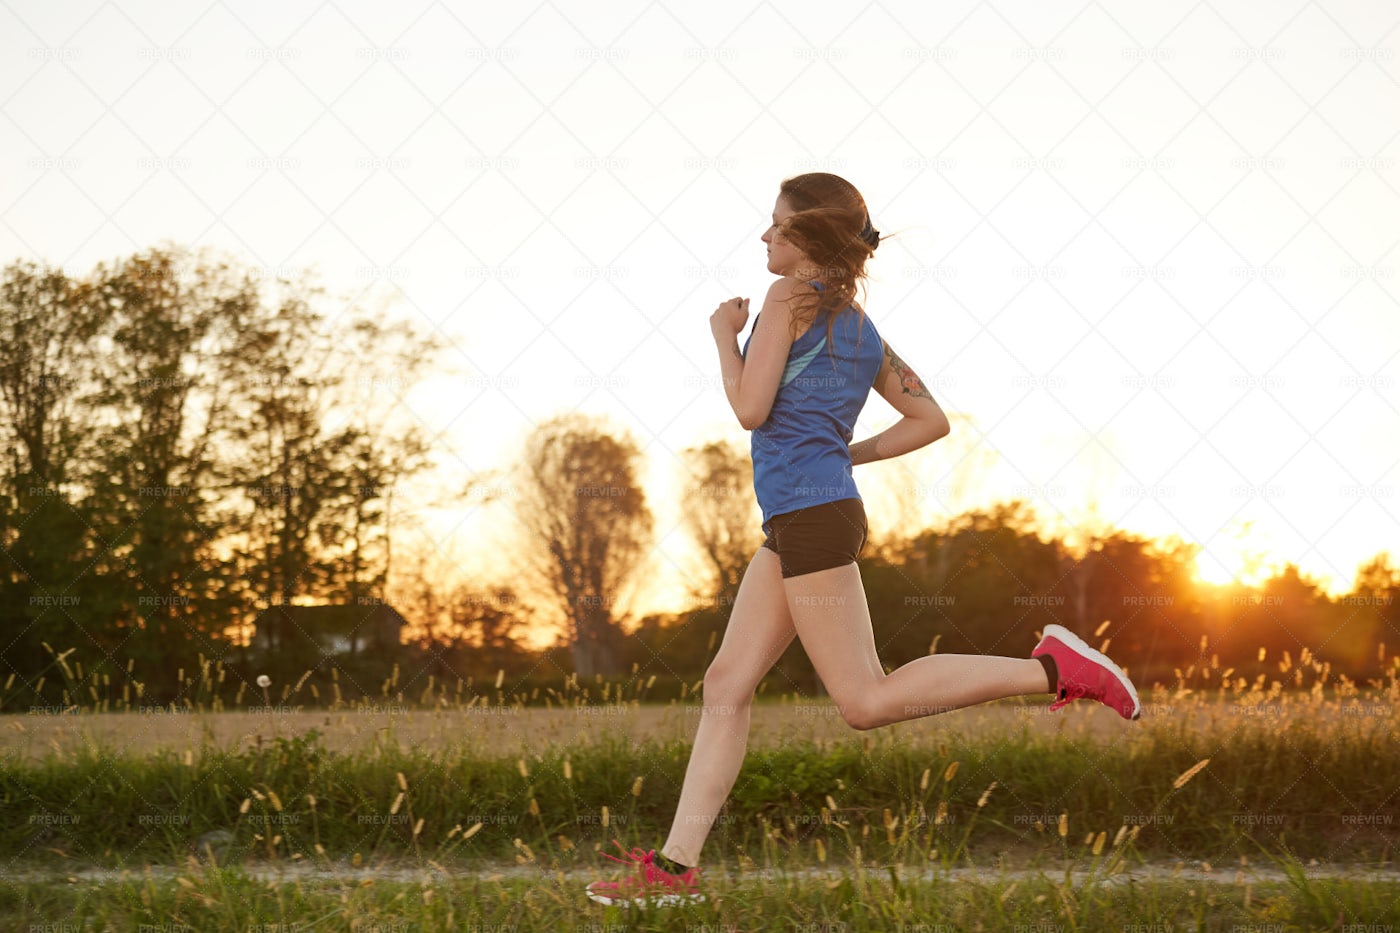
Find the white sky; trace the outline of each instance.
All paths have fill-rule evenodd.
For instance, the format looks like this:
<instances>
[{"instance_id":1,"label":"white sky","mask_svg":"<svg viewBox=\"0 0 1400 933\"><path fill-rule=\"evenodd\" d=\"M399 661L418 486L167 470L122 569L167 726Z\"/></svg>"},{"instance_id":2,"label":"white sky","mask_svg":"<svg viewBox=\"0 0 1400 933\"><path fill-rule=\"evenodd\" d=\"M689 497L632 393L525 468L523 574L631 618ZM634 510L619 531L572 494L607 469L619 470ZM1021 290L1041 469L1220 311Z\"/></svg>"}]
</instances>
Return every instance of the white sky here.
<instances>
[{"instance_id":1,"label":"white sky","mask_svg":"<svg viewBox=\"0 0 1400 933\"><path fill-rule=\"evenodd\" d=\"M1400 11L1392 3L1220 2L1191 6L1039 3L578 4L0 3L0 259L37 258L75 271L167 241L215 246L271 272L313 268L332 291L393 296L388 312L435 328L453 343L439 372L406 400L409 414L440 434L434 488L456 508L410 504L463 573L492 575L504 512L457 495L471 472L501 467L532 423L569 408L608 415L647 447L659 538L649 604L673 603L689 544L676 526L673 451L720 433L748 444L725 402L707 319L720 300L767 290L762 234L781 178L810 170L838 172L862 190L886 241L873 262L865 307L966 433L926 452L917 484L936 490L968 447L996 462L952 502L927 497L930 517L1022 493L1048 517L1083 518L1092 497L1103 520L1152 535L1176 534L1208 546L1202 574L1217 579L1240 570L1243 552L1294 563L1344 589L1360 560L1395 545L1400 527L1400 142ZM909 477L882 464L856 471L879 529L904 518L878 512L875 474ZM893 423L894 411L873 395L857 438Z\"/></svg>"}]
</instances>

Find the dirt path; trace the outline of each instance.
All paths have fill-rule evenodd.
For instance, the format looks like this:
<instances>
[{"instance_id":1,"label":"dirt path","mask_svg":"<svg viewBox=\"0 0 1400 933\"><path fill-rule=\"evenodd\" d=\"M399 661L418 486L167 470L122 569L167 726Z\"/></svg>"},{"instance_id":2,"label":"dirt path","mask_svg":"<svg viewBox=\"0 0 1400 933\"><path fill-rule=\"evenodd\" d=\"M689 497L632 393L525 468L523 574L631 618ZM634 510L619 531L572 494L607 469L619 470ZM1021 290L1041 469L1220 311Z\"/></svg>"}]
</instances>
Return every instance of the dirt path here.
<instances>
[{"instance_id":1,"label":"dirt path","mask_svg":"<svg viewBox=\"0 0 1400 933\"><path fill-rule=\"evenodd\" d=\"M613 863L593 869L552 870L542 866L503 864L485 869L446 871L433 866L317 866L301 864L254 864L240 867L252 878L267 883L358 883L374 881L409 883L456 880L472 877L487 881L520 879L583 884L615 875ZM1237 865L1204 867L1203 863L1162 862L1127 866L1112 876L1085 870L1074 870L1069 874L1075 887L1094 882L1106 884L1175 880L1219 884L1287 883L1289 877L1280 869L1266 865ZM12 884L104 884L153 878L164 882L199 874L200 869L161 865L132 869L50 869L7 872L6 881ZM1027 868L1014 869L930 868L918 871L902 866L897 873L901 881L920 880L985 884L1046 879L1060 881L1066 876L1063 869ZM705 876L714 883L723 885L794 880L833 880L854 876L856 868L830 866L793 869L750 869L739 873L718 865ZM1306 866L1304 872L1308 880L1345 879L1353 881L1400 883L1400 867L1333 865ZM872 878L889 878L886 866L868 865L862 870Z\"/></svg>"}]
</instances>

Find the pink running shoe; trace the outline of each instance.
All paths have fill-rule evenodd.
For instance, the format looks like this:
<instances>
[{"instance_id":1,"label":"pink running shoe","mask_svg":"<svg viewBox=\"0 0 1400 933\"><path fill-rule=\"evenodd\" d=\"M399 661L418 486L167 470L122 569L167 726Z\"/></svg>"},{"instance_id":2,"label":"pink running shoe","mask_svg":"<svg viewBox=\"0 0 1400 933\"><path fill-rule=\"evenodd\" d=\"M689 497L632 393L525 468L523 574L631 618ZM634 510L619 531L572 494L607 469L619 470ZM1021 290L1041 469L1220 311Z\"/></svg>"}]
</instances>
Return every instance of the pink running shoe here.
<instances>
[{"instance_id":1,"label":"pink running shoe","mask_svg":"<svg viewBox=\"0 0 1400 933\"><path fill-rule=\"evenodd\" d=\"M706 900L698 885L699 866L693 867L680 875L671 875L653 862L657 851L634 848L629 853L616 838L615 843L627 858L617 858L605 852L598 853L615 861L634 864L637 869L635 874L616 881L600 881L589 884L586 890L588 897L595 902L627 908L632 905L647 906L673 906Z\"/></svg>"},{"instance_id":2,"label":"pink running shoe","mask_svg":"<svg viewBox=\"0 0 1400 933\"><path fill-rule=\"evenodd\" d=\"M1092 648L1076 635L1057 623L1045 626L1042 638L1032 653L1032 658L1047 654L1054 660L1058 673L1057 698L1048 708L1054 712L1075 699L1083 698L1097 700L1113 709L1126 719L1135 720L1140 717L1141 705L1133 684L1122 670L1104 654Z\"/></svg>"}]
</instances>

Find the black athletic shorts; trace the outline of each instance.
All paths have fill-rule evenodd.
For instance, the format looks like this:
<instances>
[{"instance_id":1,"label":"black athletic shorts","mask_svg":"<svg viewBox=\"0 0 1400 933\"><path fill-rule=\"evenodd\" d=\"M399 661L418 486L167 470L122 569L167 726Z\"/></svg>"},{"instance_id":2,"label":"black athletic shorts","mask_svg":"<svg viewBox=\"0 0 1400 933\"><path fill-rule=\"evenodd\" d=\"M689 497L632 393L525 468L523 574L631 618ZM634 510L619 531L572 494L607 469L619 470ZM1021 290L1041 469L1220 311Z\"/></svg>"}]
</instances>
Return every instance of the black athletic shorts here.
<instances>
[{"instance_id":1,"label":"black athletic shorts","mask_svg":"<svg viewBox=\"0 0 1400 933\"><path fill-rule=\"evenodd\" d=\"M868 527L862 500L858 498L847 498L804 508L773 516L763 527L767 536L763 544L779 556L782 576L787 578L844 565L855 561L866 542Z\"/></svg>"}]
</instances>

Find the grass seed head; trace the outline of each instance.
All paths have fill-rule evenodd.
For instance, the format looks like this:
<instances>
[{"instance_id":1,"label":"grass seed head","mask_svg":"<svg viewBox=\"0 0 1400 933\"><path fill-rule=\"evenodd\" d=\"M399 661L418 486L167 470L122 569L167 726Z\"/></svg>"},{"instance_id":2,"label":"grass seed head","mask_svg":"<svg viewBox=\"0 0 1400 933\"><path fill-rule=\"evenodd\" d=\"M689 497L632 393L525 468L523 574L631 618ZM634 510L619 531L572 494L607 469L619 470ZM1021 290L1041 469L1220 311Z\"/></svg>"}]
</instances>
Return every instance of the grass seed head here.
<instances>
[{"instance_id":1,"label":"grass seed head","mask_svg":"<svg viewBox=\"0 0 1400 933\"><path fill-rule=\"evenodd\" d=\"M1187 783L1209 763L1210 759L1207 758L1202 760L1185 771L1174 780L1173 785L1173 789L1179 789Z\"/></svg>"}]
</instances>

